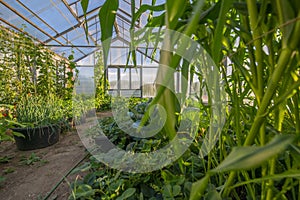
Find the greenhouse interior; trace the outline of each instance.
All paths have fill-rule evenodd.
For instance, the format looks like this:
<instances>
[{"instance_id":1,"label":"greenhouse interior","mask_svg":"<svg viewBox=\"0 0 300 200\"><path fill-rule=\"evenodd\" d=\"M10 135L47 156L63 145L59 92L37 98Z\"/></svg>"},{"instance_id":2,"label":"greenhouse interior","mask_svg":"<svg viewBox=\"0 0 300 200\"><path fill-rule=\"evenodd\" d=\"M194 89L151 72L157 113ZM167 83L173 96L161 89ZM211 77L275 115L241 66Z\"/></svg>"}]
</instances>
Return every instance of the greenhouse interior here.
<instances>
[{"instance_id":1,"label":"greenhouse interior","mask_svg":"<svg viewBox=\"0 0 300 200\"><path fill-rule=\"evenodd\" d=\"M22 200L35 199L52 200L56 199L143 200L186 200L211 199L240 200L249 199L276 200L300 200L300 1L294 0L96 0L0 0L0 199Z\"/></svg>"}]
</instances>

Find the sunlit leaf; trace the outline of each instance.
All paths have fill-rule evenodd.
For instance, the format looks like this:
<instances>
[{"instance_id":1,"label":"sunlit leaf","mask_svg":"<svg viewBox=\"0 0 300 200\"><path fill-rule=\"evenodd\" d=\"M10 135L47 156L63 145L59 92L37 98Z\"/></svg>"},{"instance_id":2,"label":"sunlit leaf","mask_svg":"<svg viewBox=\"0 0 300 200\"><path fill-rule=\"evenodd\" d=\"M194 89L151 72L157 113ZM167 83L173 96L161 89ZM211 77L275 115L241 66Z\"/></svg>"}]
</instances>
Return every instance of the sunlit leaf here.
<instances>
[{"instance_id":1,"label":"sunlit leaf","mask_svg":"<svg viewBox=\"0 0 300 200\"><path fill-rule=\"evenodd\" d=\"M134 188L129 188L124 192L123 192L121 196L116 199L117 200L124 200L132 196L136 191L136 189Z\"/></svg>"},{"instance_id":2,"label":"sunlit leaf","mask_svg":"<svg viewBox=\"0 0 300 200\"><path fill-rule=\"evenodd\" d=\"M168 21L167 28L172 29L174 29L176 26L179 19L183 14L184 13L187 2L186 0L175 0L177 1L172 0L168 0L166 1L167 19Z\"/></svg>"},{"instance_id":3,"label":"sunlit leaf","mask_svg":"<svg viewBox=\"0 0 300 200\"><path fill-rule=\"evenodd\" d=\"M90 0L81 0L81 5L83 12L85 21L85 25L83 26L85 26L85 30L86 40L89 41L88 38L88 27L86 15L88 7L89 1Z\"/></svg>"},{"instance_id":4,"label":"sunlit leaf","mask_svg":"<svg viewBox=\"0 0 300 200\"><path fill-rule=\"evenodd\" d=\"M247 184L254 183L259 183L266 180L278 180L288 178L295 178L300 179L300 170L291 170L287 171L283 172L285 173L271 175L262 177L260 178L256 178L246 181L235 184L232 188L239 187Z\"/></svg>"},{"instance_id":5,"label":"sunlit leaf","mask_svg":"<svg viewBox=\"0 0 300 200\"><path fill-rule=\"evenodd\" d=\"M210 172L223 172L233 170L245 170L257 167L272 157L278 154L286 149L288 145L292 143L295 137L292 135L279 135L274 137L271 142L264 146L260 147L253 146L245 147L235 147L232 151L220 165L216 168Z\"/></svg>"},{"instance_id":6,"label":"sunlit leaf","mask_svg":"<svg viewBox=\"0 0 300 200\"><path fill-rule=\"evenodd\" d=\"M223 35L223 31L226 18L226 15L231 7L233 0L223 0L222 3L220 12L219 16L218 21L214 35L213 45L212 50L212 57L215 62L215 63L219 63L219 62L221 55L222 41Z\"/></svg>"},{"instance_id":7,"label":"sunlit leaf","mask_svg":"<svg viewBox=\"0 0 300 200\"><path fill-rule=\"evenodd\" d=\"M104 64L107 65L108 52L109 52L112 34L115 21L116 13L119 6L119 1L117 0L108 0L110 1L105 1L99 12L99 16L101 31L101 39L103 48L104 58Z\"/></svg>"},{"instance_id":8,"label":"sunlit leaf","mask_svg":"<svg viewBox=\"0 0 300 200\"><path fill-rule=\"evenodd\" d=\"M196 200L200 199L203 195L207 187L208 183L208 182L210 178L209 174L205 174L207 175L198 181L192 184L192 186L190 196L190 200Z\"/></svg>"}]
</instances>

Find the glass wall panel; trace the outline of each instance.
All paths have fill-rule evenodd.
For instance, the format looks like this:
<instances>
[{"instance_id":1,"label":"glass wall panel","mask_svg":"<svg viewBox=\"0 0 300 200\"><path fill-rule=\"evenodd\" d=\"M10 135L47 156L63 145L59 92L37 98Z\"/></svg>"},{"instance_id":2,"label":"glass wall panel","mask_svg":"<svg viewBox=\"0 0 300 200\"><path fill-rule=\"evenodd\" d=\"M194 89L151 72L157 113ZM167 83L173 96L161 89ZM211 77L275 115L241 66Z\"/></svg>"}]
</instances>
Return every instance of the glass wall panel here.
<instances>
[{"instance_id":1,"label":"glass wall panel","mask_svg":"<svg viewBox=\"0 0 300 200\"><path fill-rule=\"evenodd\" d=\"M110 89L118 89L117 81L118 79L118 69L116 68L109 68L108 71L108 79L110 87Z\"/></svg>"},{"instance_id":2,"label":"glass wall panel","mask_svg":"<svg viewBox=\"0 0 300 200\"><path fill-rule=\"evenodd\" d=\"M130 89L130 69L121 68L120 71L120 88L123 89Z\"/></svg>"},{"instance_id":3,"label":"glass wall panel","mask_svg":"<svg viewBox=\"0 0 300 200\"><path fill-rule=\"evenodd\" d=\"M143 97L153 97L155 94L155 87L154 83L156 78L157 68L143 68Z\"/></svg>"},{"instance_id":4,"label":"glass wall panel","mask_svg":"<svg viewBox=\"0 0 300 200\"><path fill-rule=\"evenodd\" d=\"M80 67L76 68L79 70L78 77L78 79L76 87L76 93L78 94L82 94L93 95L95 92L94 74L94 68L93 66L89 67L85 66L84 67Z\"/></svg>"},{"instance_id":5,"label":"glass wall panel","mask_svg":"<svg viewBox=\"0 0 300 200\"><path fill-rule=\"evenodd\" d=\"M140 68L131 68L131 89L140 89L141 84L140 80L141 82L140 77L141 73L140 72Z\"/></svg>"}]
</instances>

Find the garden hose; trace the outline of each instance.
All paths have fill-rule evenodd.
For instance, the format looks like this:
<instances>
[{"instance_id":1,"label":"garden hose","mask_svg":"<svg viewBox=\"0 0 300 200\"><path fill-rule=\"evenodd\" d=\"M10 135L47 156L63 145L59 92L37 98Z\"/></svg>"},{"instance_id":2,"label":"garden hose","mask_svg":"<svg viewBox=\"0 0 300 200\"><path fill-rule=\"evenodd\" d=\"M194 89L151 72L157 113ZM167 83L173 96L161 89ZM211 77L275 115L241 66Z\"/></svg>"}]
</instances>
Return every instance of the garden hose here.
<instances>
[{"instance_id":1,"label":"garden hose","mask_svg":"<svg viewBox=\"0 0 300 200\"><path fill-rule=\"evenodd\" d=\"M51 190L47 195L47 196L44 197L43 200L48 200L48 199L52 194L59 186L72 171L85 159L91 154L89 153L88 152L85 156L72 167L60 180Z\"/></svg>"}]
</instances>

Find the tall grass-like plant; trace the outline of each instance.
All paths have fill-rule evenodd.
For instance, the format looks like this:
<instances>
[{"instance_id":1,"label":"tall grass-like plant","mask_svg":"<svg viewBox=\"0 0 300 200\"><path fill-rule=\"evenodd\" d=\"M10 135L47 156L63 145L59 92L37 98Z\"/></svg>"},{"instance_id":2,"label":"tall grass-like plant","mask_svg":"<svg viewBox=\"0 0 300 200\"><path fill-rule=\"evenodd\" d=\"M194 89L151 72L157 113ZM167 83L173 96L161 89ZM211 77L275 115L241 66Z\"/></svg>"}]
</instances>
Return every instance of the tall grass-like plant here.
<instances>
[{"instance_id":1,"label":"tall grass-like plant","mask_svg":"<svg viewBox=\"0 0 300 200\"><path fill-rule=\"evenodd\" d=\"M25 125L25 124L34 127L44 126L56 124L56 125L64 120L64 111L62 107L63 104L61 100L52 96L26 96L21 99L16 106L16 117L18 122Z\"/></svg>"},{"instance_id":2,"label":"tall grass-like plant","mask_svg":"<svg viewBox=\"0 0 300 200\"><path fill-rule=\"evenodd\" d=\"M218 1L210 0L205 1L201 0L189 1L181 0L175 1L167 0L161 5L156 5L154 0L151 5L142 5L139 10L132 9L132 25L138 20L140 15L146 11L152 13L159 11L161 14L154 17L150 17L148 25L175 30L184 34L200 43L211 56L218 67L220 74L224 79L228 100L227 119L220 138L216 146L208 155L203 178L195 182L191 188L190 199L201 199L211 197L211 199L298 199L300 195L300 159L299 137L300 131L300 75L299 38L300 28L300 4L298 0L248 0L244 1L222 0ZM161 87L154 101L160 103L167 111L169 115L165 127L166 133L171 139L174 135L176 118L175 102L171 101L174 96L169 90ZM111 36L111 31L115 16L114 14L119 2L107 0L101 10L99 17L109 21L102 25L102 41ZM160 61L174 69L179 66L182 76L187 77L189 72L193 75L192 66L177 55L162 51ZM88 0L83 0L82 4L88 6ZM135 9L135 0L130 1ZM105 32L105 26L111 27ZM104 50L108 52L108 44ZM202 74L196 74L200 79ZM159 73L164 72L158 69Z\"/></svg>"}]
</instances>

